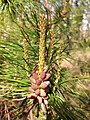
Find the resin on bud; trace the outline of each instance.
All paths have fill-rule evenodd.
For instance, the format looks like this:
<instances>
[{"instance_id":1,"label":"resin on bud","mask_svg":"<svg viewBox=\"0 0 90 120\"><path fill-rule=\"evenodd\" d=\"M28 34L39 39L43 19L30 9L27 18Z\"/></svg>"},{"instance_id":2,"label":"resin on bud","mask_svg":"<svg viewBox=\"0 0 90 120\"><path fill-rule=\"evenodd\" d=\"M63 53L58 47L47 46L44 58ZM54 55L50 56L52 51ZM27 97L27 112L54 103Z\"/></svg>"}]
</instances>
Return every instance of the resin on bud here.
<instances>
[{"instance_id":1,"label":"resin on bud","mask_svg":"<svg viewBox=\"0 0 90 120\"><path fill-rule=\"evenodd\" d=\"M41 89L40 92L40 96L45 97L46 95L46 94L45 90Z\"/></svg>"},{"instance_id":2,"label":"resin on bud","mask_svg":"<svg viewBox=\"0 0 90 120\"><path fill-rule=\"evenodd\" d=\"M40 104L42 103L42 97L38 96L37 95L37 99Z\"/></svg>"}]
</instances>

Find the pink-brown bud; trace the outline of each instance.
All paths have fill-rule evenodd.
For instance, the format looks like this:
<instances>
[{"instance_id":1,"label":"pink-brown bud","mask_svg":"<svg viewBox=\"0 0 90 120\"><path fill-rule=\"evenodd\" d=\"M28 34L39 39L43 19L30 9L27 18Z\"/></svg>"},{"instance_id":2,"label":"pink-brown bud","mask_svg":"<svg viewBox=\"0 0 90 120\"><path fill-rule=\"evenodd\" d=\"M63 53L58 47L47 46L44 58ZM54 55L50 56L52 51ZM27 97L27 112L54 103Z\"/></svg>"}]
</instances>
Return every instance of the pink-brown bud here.
<instances>
[{"instance_id":1,"label":"pink-brown bud","mask_svg":"<svg viewBox=\"0 0 90 120\"><path fill-rule=\"evenodd\" d=\"M46 82L42 82L40 86L40 87L44 89L47 88L47 87L50 83L50 81L44 81Z\"/></svg>"},{"instance_id":2,"label":"pink-brown bud","mask_svg":"<svg viewBox=\"0 0 90 120\"><path fill-rule=\"evenodd\" d=\"M33 93L29 95L28 94L27 98L35 99L37 96L35 93Z\"/></svg>"},{"instance_id":3,"label":"pink-brown bud","mask_svg":"<svg viewBox=\"0 0 90 120\"><path fill-rule=\"evenodd\" d=\"M37 73L33 73L32 75L35 80L38 79L38 74Z\"/></svg>"},{"instance_id":4,"label":"pink-brown bud","mask_svg":"<svg viewBox=\"0 0 90 120\"><path fill-rule=\"evenodd\" d=\"M46 100L48 99L48 96L44 96L46 97L41 97Z\"/></svg>"},{"instance_id":5,"label":"pink-brown bud","mask_svg":"<svg viewBox=\"0 0 90 120\"><path fill-rule=\"evenodd\" d=\"M45 105L48 105L48 100L44 100Z\"/></svg>"},{"instance_id":6,"label":"pink-brown bud","mask_svg":"<svg viewBox=\"0 0 90 120\"><path fill-rule=\"evenodd\" d=\"M44 71L40 76L41 79L44 79L46 77L46 73Z\"/></svg>"},{"instance_id":7,"label":"pink-brown bud","mask_svg":"<svg viewBox=\"0 0 90 120\"><path fill-rule=\"evenodd\" d=\"M35 89L35 94L38 95L40 94L40 90L38 88L36 91Z\"/></svg>"},{"instance_id":8,"label":"pink-brown bud","mask_svg":"<svg viewBox=\"0 0 90 120\"><path fill-rule=\"evenodd\" d=\"M48 80L50 78L51 74L50 73L46 73L46 76L44 80Z\"/></svg>"},{"instance_id":9,"label":"pink-brown bud","mask_svg":"<svg viewBox=\"0 0 90 120\"><path fill-rule=\"evenodd\" d=\"M48 65L47 65L43 68L45 73L46 71L47 73L48 68Z\"/></svg>"},{"instance_id":10,"label":"pink-brown bud","mask_svg":"<svg viewBox=\"0 0 90 120\"><path fill-rule=\"evenodd\" d=\"M37 90L38 88L39 87L35 84L32 84L31 88L34 90Z\"/></svg>"},{"instance_id":11,"label":"pink-brown bud","mask_svg":"<svg viewBox=\"0 0 90 120\"><path fill-rule=\"evenodd\" d=\"M36 80L36 84L39 85L40 85L42 81L40 80Z\"/></svg>"},{"instance_id":12,"label":"pink-brown bud","mask_svg":"<svg viewBox=\"0 0 90 120\"><path fill-rule=\"evenodd\" d=\"M30 86L28 90L30 92L34 92L34 91Z\"/></svg>"},{"instance_id":13,"label":"pink-brown bud","mask_svg":"<svg viewBox=\"0 0 90 120\"><path fill-rule=\"evenodd\" d=\"M34 79L31 75L30 80L32 83L36 83L35 79Z\"/></svg>"}]
</instances>

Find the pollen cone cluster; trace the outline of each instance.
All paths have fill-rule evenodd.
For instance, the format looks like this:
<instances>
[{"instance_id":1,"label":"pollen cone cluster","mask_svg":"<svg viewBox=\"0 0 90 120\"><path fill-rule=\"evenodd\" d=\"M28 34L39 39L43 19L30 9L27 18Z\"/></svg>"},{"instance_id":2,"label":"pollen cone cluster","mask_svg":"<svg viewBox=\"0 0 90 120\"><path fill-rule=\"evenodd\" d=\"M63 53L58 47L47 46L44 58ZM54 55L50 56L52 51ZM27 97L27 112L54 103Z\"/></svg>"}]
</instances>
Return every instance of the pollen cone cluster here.
<instances>
[{"instance_id":1,"label":"pollen cone cluster","mask_svg":"<svg viewBox=\"0 0 90 120\"><path fill-rule=\"evenodd\" d=\"M39 81L38 76L39 71L37 69L33 74L32 72L32 76L30 78L31 84L32 84L30 88L29 86L29 91L31 92L30 96L27 97L34 99L35 99L40 103L38 104L42 104L42 103L46 105L47 107L48 103L48 98L47 94L49 83L50 85L50 81L47 80L49 79L51 75L52 74L48 73L47 74L48 66L45 66L43 69L43 71L41 75L40 76L41 79Z\"/></svg>"},{"instance_id":2,"label":"pollen cone cluster","mask_svg":"<svg viewBox=\"0 0 90 120\"><path fill-rule=\"evenodd\" d=\"M27 77L28 79L29 73L28 75L29 68L28 63L27 65L28 61L28 52L27 47L28 43L27 43L26 39L23 39L23 43L24 53L25 65L25 66Z\"/></svg>"},{"instance_id":3,"label":"pollen cone cluster","mask_svg":"<svg viewBox=\"0 0 90 120\"><path fill-rule=\"evenodd\" d=\"M45 20L44 15L40 15L40 23L39 27L40 31L40 37L39 50L39 74L41 74L43 70L43 68L45 64L45 54L44 56L45 52Z\"/></svg>"},{"instance_id":4,"label":"pollen cone cluster","mask_svg":"<svg viewBox=\"0 0 90 120\"><path fill-rule=\"evenodd\" d=\"M54 49L55 39L55 35L53 27L52 27L50 31L51 38L50 42L50 46L49 57L49 62L50 62L53 55Z\"/></svg>"},{"instance_id":5,"label":"pollen cone cluster","mask_svg":"<svg viewBox=\"0 0 90 120\"><path fill-rule=\"evenodd\" d=\"M51 74L47 72L48 68L48 65L45 66L46 62L45 64L45 20L44 15L40 15L40 23L39 27L40 31L40 35L39 50L39 60L38 69L34 70L34 72L33 72L31 77L30 78L31 83L31 87L29 87L29 92L31 92L31 94L27 97L33 99L38 101L38 102L41 106L42 111L45 113L46 113L46 110L45 109L48 105L48 97L47 95L48 87L50 83L49 79L51 75Z\"/></svg>"},{"instance_id":6,"label":"pollen cone cluster","mask_svg":"<svg viewBox=\"0 0 90 120\"><path fill-rule=\"evenodd\" d=\"M57 56L57 67L58 65L57 74L57 78L59 81L60 77L61 66L62 58L62 53L64 45L63 41L61 44L60 42L60 46Z\"/></svg>"}]
</instances>

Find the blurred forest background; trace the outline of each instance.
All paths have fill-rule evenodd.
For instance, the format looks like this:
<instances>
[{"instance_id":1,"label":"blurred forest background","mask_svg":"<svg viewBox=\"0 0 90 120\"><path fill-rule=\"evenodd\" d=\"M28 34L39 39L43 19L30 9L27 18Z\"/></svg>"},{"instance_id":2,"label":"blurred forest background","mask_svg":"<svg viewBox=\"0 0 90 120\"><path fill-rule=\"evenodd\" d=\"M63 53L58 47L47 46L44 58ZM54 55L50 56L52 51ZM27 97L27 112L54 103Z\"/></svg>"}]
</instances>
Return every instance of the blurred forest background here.
<instances>
[{"instance_id":1,"label":"blurred forest background","mask_svg":"<svg viewBox=\"0 0 90 120\"><path fill-rule=\"evenodd\" d=\"M59 120L90 120L90 0L0 0L0 120ZM45 41L45 49L46 53L43 53L45 57L45 64L49 66L48 72L51 72L50 83L48 93L47 91L49 105L46 109L46 113L41 112L43 111L38 103L34 105L33 100L28 99L26 96L29 96L30 92L29 93L28 89L31 85L30 77L33 71L37 67L40 60L40 38L44 35L40 36L40 32L42 21L40 21L40 16L45 16L45 32L44 37Z\"/></svg>"}]
</instances>

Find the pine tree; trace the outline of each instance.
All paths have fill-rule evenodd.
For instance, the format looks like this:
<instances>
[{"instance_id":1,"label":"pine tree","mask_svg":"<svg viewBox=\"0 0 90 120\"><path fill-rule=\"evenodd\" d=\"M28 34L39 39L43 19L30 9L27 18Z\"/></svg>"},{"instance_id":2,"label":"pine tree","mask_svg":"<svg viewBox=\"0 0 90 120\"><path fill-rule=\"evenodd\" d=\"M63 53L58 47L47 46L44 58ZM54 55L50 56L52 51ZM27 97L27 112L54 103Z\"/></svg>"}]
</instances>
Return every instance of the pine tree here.
<instances>
[{"instance_id":1,"label":"pine tree","mask_svg":"<svg viewBox=\"0 0 90 120\"><path fill-rule=\"evenodd\" d=\"M87 111L84 110L84 107L87 102L89 98L86 93L82 95L75 86L77 84L84 79L74 77L70 74L69 70L61 66L63 59L67 58L68 54L73 48L73 38L76 39L79 34L75 35L75 31L79 32L79 28L82 22L82 13L79 17L79 15L73 13L74 8L72 4L74 4L70 0L60 1L53 0L49 1L50 0L41 1L37 0L33 0L17 1L19 0L8 1L2 0L1 5L1 13L0 17L1 21L0 26L1 33L0 38L0 47L1 45L0 52L1 52L0 59L1 57L0 64L1 62L0 69L1 69L0 74L0 93L1 105L4 103L3 107L0 107L1 111L4 109L4 112L0 113L1 119L5 119L9 118L14 119L18 119L22 116L25 119L32 119L30 120L38 119L42 120L46 119L55 120L86 120ZM80 12L78 8L78 3L76 0L75 4L78 12ZM74 29L74 22L76 22L76 25ZM83 7L80 11L84 11ZM74 18L73 15L74 14Z\"/></svg>"}]
</instances>

